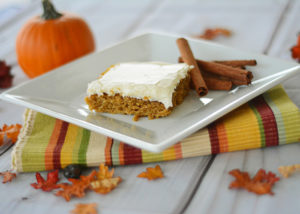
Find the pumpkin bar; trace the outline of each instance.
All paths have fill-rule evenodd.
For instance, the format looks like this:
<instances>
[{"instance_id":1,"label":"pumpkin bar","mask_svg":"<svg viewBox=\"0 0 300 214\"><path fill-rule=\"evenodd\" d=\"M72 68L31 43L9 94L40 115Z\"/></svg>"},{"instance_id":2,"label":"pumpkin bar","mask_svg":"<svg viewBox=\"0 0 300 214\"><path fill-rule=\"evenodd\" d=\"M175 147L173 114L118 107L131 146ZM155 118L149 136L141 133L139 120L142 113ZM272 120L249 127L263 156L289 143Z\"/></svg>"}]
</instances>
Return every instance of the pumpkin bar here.
<instances>
[{"instance_id":1,"label":"pumpkin bar","mask_svg":"<svg viewBox=\"0 0 300 214\"><path fill-rule=\"evenodd\" d=\"M164 117L170 114L174 108L176 106L182 103L189 91L191 66L184 63L173 64L149 62L147 63L121 63L112 66L102 73L98 79L88 84L87 94L89 95L85 98L85 100L89 107L89 109L98 112L103 112L117 114L126 114L135 115L134 120L137 120L139 117L146 116L150 119Z\"/></svg>"}]
</instances>

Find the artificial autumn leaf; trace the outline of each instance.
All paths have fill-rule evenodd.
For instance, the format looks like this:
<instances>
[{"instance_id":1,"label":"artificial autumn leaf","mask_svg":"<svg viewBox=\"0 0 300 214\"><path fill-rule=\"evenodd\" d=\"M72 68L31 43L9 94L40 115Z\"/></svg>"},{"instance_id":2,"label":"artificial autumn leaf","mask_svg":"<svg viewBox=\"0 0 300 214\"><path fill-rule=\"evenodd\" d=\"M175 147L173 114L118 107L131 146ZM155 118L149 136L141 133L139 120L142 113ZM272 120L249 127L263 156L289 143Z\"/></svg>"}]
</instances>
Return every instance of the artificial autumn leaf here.
<instances>
[{"instance_id":1,"label":"artificial autumn leaf","mask_svg":"<svg viewBox=\"0 0 300 214\"><path fill-rule=\"evenodd\" d=\"M105 194L109 193L110 192L122 181L121 177L116 177L114 178L110 178L106 179L98 180L91 182L91 189L95 191L96 193Z\"/></svg>"},{"instance_id":2,"label":"artificial autumn leaf","mask_svg":"<svg viewBox=\"0 0 300 214\"><path fill-rule=\"evenodd\" d=\"M10 72L11 68L11 66L6 65L5 61L0 60L0 88L8 88L12 86L12 81L13 77Z\"/></svg>"},{"instance_id":3,"label":"artificial autumn leaf","mask_svg":"<svg viewBox=\"0 0 300 214\"><path fill-rule=\"evenodd\" d=\"M299 63L300 61L300 34L298 35L297 44L291 48L292 56L294 59L298 60Z\"/></svg>"},{"instance_id":4,"label":"artificial autumn leaf","mask_svg":"<svg viewBox=\"0 0 300 214\"><path fill-rule=\"evenodd\" d=\"M56 192L56 196L62 196L67 201L69 201L73 195L74 196L80 198L85 196L85 191L90 187L90 183L95 180L95 177L97 172L94 170L87 176L80 176L80 179L67 179L73 184L61 184L57 185L63 190L58 190L60 191Z\"/></svg>"},{"instance_id":5,"label":"artificial autumn leaf","mask_svg":"<svg viewBox=\"0 0 300 214\"><path fill-rule=\"evenodd\" d=\"M0 176L4 177L3 178L2 184L3 183L11 182L15 177L16 179L16 173L13 173L9 171L5 171L7 172L0 172Z\"/></svg>"},{"instance_id":6,"label":"artificial autumn leaf","mask_svg":"<svg viewBox=\"0 0 300 214\"><path fill-rule=\"evenodd\" d=\"M84 204L83 204L80 203L75 205L75 209L74 209L70 212L73 214L97 214L97 210L96 208L97 204L96 203Z\"/></svg>"},{"instance_id":7,"label":"artificial autumn leaf","mask_svg":"<svg viewBox=\"0 0 300 214\"><path fill-rule=\"evenodd\" d=\"M110 169L112 170L110 172L107 166L105 166L102 162L99 167L99 170L96 175L98 180L104 179L107 178L112 178L114 173L114 169Z\"/></svg>"},{"instance_id":8,"label":"artificial autumn leaf","mask_svg":"<svg viewBox=\"0 0 300 214\"><path fill-rule=\"evenodd\" d=\"M36 189L42 189L44 191L53 191L51 190L59 188L59 185L56 183L59 181L58 174L58 170L54 170L56 171L49 172L47 175L47 180L46 180L42 177L40 173L38 173L37 171L36 176L37 183L33 183L30 185Z\"/></svg>"},{"instance_id":9,"label":"artificial autumn leaf","mask_svg":"<svg viewBox=\"0 0 300 214\"><path fill-rule=\"evenodd\" d=\"M152 168L150 167L146 169L146 172L144 172L140 173L137 177L143 178L147 178L149 180L157 179L159 178L163 178L164 176L164 175L159 165L156 165L155 168Z\"/></svg>"},{"instance_id":10,"label":"artificial autumn leaf","mask_svg":"<svg viewBox=\"0 0 300 214\"><path fill-rule=\"evenodd\" d=\"M85 194L84 192L85 188L82 188L84 187L78 185L78 186L67 184L59 184L59 187L63 190L60 190L54 195L64 197L66 201L70 201L70 200L72 196L75 196L80 198L84 196Z\"/></svg>"},{"instance_id":11,"label":"artificial autumn leaf","mask_svg":"<svg viewBox=\"0 0 300 214\"><path fill-rule=\"evenodd\" d=\"M250 177L248 173L249 172L242 172L238 169L234 169L229 172L230 175L234 176L236 180L232 181L229 187L230 188L242 188L246 189L251 192L253 192L259 195L266 194L273 194L272 189L273 185L278 181L279 181L279 177L275 177L277 176L273 173L271 172L266 173L266 171L262 169L260 169L252 179Z\"/></svg>"},{"instance_id":12,"label":"artificial autumn leaf","mask_svg":"<svg viewBox=\"0 0 300 214\"><path fill-rule=\"evenodd\" d=\"M216 28L212 29L208 28L209 29L206 29L204 33L200 35L194 37L208 40L212 40L218 36L222 35L227 37L231 36L232 32L230 30L223 28Z\"/></svg>"},{"instance_id":13,"label":"artificial autumn leaf","mask_svg":"<svg viewBox=\"0 0 300 214\"><path fill-rule=\"evenodd\" d=\"M0 145L1 147L4 143L5 136L8 140L9 138L13 144L14 143L17 141L18 137L19 134L22 127L20 124L11 125L9 126L5 124L4 124L2 128L1 130L0 128Z\"/></svg>"},{"instance_id":14,"label":"artificial autumn leaf","mask_svg":"<svg viewBox=\"0 0 300 214\"><path fill-rule=\"evenodd\" d=\"M293 164L295 165L284 166L280 166L278 169L278 170L283 177L287 178L292 174L297 171L300 171L300 164Z\"/></svg>"},{"instance_id":15,"label":"artificial autumn leaf","mask_svg":"<svg viewBox=\"0 0 300 214\"><path fill-rule=\"evenodd\" d=\"M96 175L97 178L98 179L92 182L91 181L90 188L93 190L97 193L104 194L106 194L110 192L122 181L121 177L117 177L113 178L114 170L113 168L110 172L108 168L108 167L103 164L100 164L99 169L99 170Z\"/></svg>"}]
</instances>

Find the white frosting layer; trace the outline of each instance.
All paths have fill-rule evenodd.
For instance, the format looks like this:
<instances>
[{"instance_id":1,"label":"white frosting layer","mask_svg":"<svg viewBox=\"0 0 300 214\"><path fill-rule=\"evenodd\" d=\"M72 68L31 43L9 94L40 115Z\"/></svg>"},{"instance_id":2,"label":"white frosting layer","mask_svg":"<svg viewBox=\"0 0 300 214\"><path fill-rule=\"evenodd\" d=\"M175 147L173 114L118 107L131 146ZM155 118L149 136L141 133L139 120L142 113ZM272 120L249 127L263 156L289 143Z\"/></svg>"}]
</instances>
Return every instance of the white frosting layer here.
<instances>
[{"instance_id":1,"label":"white frosting layer","mask_svg":"<svg viewBox=\"0 0 300 214\"><path fill-rule=\"evenodd\" d=\"M112 67L102 76L98 79L88 84L87 94L90 96L94 94L102 95L104 93L111 95L118 93L122 96L127 96L142 99L148 98L151 101L158 101L164 104L166 109L172 106L172 95L177 85L181 79L185 78L191 67L184 63L175 64L157 63L151 62L153 63L124 63L118 64Z\"/></svg>"}]
</instances>

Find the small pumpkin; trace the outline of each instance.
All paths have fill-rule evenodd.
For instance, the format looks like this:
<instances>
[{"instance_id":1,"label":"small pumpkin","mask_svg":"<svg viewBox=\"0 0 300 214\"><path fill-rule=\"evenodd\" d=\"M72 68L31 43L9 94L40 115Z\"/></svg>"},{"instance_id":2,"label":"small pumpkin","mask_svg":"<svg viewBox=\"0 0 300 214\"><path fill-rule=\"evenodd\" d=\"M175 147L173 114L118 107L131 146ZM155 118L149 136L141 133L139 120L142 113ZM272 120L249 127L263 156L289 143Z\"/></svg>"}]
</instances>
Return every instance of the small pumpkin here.
<instances>
[{"instance_id":1,"label":"small pumpkin","mask_svg":"<svg viewBox=\"0 0 300 214\"><path fill-rule=\"evenodd\" d=\"M21 29L17 37L16 44L16 51L19 64L25 73L31 78L38 76L55 68L77 58L87 54L95 50L95 42L91 30L85 21L78 16L67 13L60 14L62 13L57 12L52 4L49 0L43 0L42 2L44 11L42 15L31 18Z\"/></svg>"}]
</instances>

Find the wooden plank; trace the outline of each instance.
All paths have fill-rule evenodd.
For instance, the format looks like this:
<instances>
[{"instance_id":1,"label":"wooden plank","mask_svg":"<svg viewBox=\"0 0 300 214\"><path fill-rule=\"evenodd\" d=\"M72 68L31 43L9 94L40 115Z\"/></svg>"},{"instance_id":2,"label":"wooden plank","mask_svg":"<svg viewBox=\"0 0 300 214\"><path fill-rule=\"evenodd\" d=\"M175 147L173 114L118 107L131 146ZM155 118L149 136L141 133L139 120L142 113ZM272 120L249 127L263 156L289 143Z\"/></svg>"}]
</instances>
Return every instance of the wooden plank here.
<instances>
[{"instance_id":1,"label":"wooden plank","mask_svg":"<svg viewBox=\"0 0 300 214\"><path fill-rule=\"evenodd\" d=\"M34 181L34 175L30 173L23 174L13 183L0 186L0 197L4 198L4 193L11 192L9 196L0 202L1 207L7 208L8 213L19 213L25 210L29 213L54 213L66 213L70 211L75 203L98 202L100 213L179 213L184 209L196 186L201 179L204 170L212 157L207 156L165 163L160 163L167 177L161 180L150 182L136 178L137 174L152 164L122 167L116 167L116 174L124 178L124 182L113 192L106 196L99 196L92 193L85 198L66 203L62 200L51 195L34 190L28 185ZM107 44L111 44L129 35L150 29L186 34L187 35L201 33L207 23L219 24L225 27L229 26L234 31L238 32L239 27L244 26L245 22L254 19L251 23L255 23L256 14L252 14L251 10L258 10L259 17L263 16L261 24L256 28L261 30L263 25L276 17L276 10L271 13L270 17L265 14L272 2L264 3L260 7L257 3L240 3L232 1L231 6L226 3L217 3L190 1L184 3L180 1L166 1L156 5L152 5L153 2L132 1L124 3L120 1L108 2L101 2L101 7L97 11L95 3L91 6L84 4L90 9L83 9L76 0L73 7L78 8L76 12L88 19L97 37L97 43L99 50ZM216 41L233 46L238 46L239 42L235 42L234 38L240 38L236 41L244 41L240 48L259 51L263 48L259 46L270 38L265 33L260 37L256 35L251 36L243 32L229 39L220 38ZM7 169L10 158L8 152L0 158L0 163L4 164L2 170ZM264 40L256 45L250 44L244 44L247 40L252 41L259 39ZM235 24L225 25L224 16L231 22L235 20ZM270 31L276 25L269 25L266 30ZM122 13L122 18L112 15L118 13ZM214 18L215 13L220 13L219 18ZM196 28L194 22L200 25ZM132 23L129 27L125 23ZM5 112L9 107L4 107ZM283 6L279 4L275 8ZM234 16L238 16L236 22ZM102 23L98 20L106 20ZM143 9L136 9L143 6ZM147 16L143 15L146 11Z\"/></svg>"},{"instance_id":2,"label":"wooden plank","mask_svg":"<svg viewBox=\"0 0 300 214\"><path fill-rule=\"evenodd\" d=\"M282 180L274 186L274 196L267 195L259 196L256 195L243 190L229 190L228 186L233 179L228 173L231 169L238 168L247 171L253 176L259 168L263 168L269 171L270 170L278 174L277 168L281 165L288 165L300 162L299 157L300 148L299 144L290 144L292 145L281 146L281 148L272 148L260 149L248 151L244 151L218 155L205 177L187 210L186 213L199 213L199 210L204 213L222 213L226 214L237 213L285 213L288 209L288 213L298 213L300 206L298 202L300 195L300 190L299 181L300 175L296 174L290 178L286 179L282 178Z\"/></svg>"},{"instance_id":3,"label":"wooden plank","mask_svg":"<svg viewBox=\"0 0 300 214\"><path fill-rule=\"evenodd\" d=\"M187 201L185 192L192 192L197 182L197 178L202 172L210 157L202 157L162 163L160 165L165 174L166 178L154 181L150 181L135 177L149 166L153 166L156 164L147 164L136 166L115 167L115 175L123 177L123 182L114 191L107 195L99 195L92 192L87 193L86 197L79 199L73 199L67 203L62 198L56 197L51 193L47 193L31 188L30 183L35 183L35 178L34 173L26 173L18 174L17 179L10 183L0 185L0 195L1 199L0 204L1 208L7 213L40 213L48 214L57 213L67 213L73 208L75 203L90 203L94 202L98 204L99 213L177 213ZM9 169L7 164L10 160L10 151L1 156L0 167L0 172ZM61 182L66 182L61 173L60 174ZM46 173L41 173L45 177Z\"/></svg>"},{"instance_id":4,"label":"wooden plank","mask_svg":"<svg viewBox=\"0 0 300 214\"><path fill-rule=\"evenodd\" d=\"M191 1L193 0L185 1L176 0L174 1L166 2L152 15L147 18L139 27L135 33L138 33L146 31L158 31L185 35L189 36L202 34L206 28L222 27L232 30L233 34L231 38L220 37L213 41L218 42L235 48L255 52L263 52L269 41L272 33L276 27L276 21L278 18L278 12L286 5L285 1L276 1L272 0L262 1L257 0L253 1Z\"/></svg>"},{"instance_id":5,"label":"wooden plank","mask_svg":"<svg viewBox=\"0 0 300 214\"><path fill-rule=\"evenodd\" d=\"M278 174L277 168L281 165L290 165L300 162L299 152L300 148L300 144L292 144L284 146L237 152L218 155L204 178L193 199L186 210L186 213L199 213L199 209L203 213L273 213L299 213L300 206L297 200L300 198L299 173L288 179L282 178L282 181L276 184L274 188L275 196L268 195L260 196L245 191L229 190L228 187L233 178L228 173L231 169L238 168L243 171L249 171L253 176L260 167L272 171ZM300 2L292 1L287 7L282 21L267 53L271 55L291 60L289 50L296 40L295 36L298 29L294 29L298 24L300 16L299 12L300 8ZM287 92L292 99L299 107L300 103L299 93L300 89L299 84L300 78L299 75L284 83Z\"/></svg>"},{"instance_id":6,"label":"wooden plank","mask_svg":"<svg viewBox=\"0 0 300 214\"><path fill-rule=\"evenodd\" d=\"M112 193L106 196L101 196L91 193L84 199L76 199L70 203L66 203L61 199L49 194L34 190L29 184L34 182L34 173L21 174L14 183L0 186L0 197L3 198L5 193L10 192L8 197L4 200L0 201L0 206L6 208L7 213L19 213L25 210L29 213L68 213L76 203L98 202L100 213L176 213L183 209L201 176L211 158L212 157L208 156L179 161L160 163L167 177L164 179L152 182L145 180L136 178L136 175L145 170L146 166L155 166L151 164L121 167L116 167L116 175L121 176L124 180L120 186ZM95 1L81 4L82 1L73 3L72 8L89 22L93 30L97 40L97 44L99 49L122 39L133 32L149 18L153 13L159 16L163 15L168 8L167 7L159 13L155 13L156 9L160 7L160 1L141 1L134 0L130 1L101 1L101 7L96 5ZM7 104L0 103L0 108L4 109L0 114L1 122L14 122L20 118L21 110L19 115L15 113L15 108ZM1 166L0 164L0 170L5 170L9 168L10 156L10 150L0 157ZM54 1L58 3L57 7L66 7L69 11L68 5L72 1ZM26 77L20 75L20 70L17 66L15 69L17 78L20 77L20 82L26 81ZM13 41L13 32L17 27L12 26L13 29L8 30ZM174 19L178 14L173 14ZM12 46L7 46L8 50ZM98 20L104 20L102 23Z\"/></svg>"}]
</instances>

